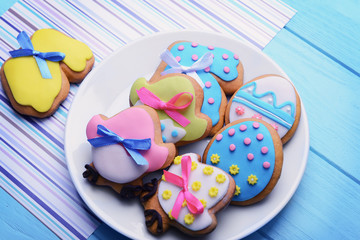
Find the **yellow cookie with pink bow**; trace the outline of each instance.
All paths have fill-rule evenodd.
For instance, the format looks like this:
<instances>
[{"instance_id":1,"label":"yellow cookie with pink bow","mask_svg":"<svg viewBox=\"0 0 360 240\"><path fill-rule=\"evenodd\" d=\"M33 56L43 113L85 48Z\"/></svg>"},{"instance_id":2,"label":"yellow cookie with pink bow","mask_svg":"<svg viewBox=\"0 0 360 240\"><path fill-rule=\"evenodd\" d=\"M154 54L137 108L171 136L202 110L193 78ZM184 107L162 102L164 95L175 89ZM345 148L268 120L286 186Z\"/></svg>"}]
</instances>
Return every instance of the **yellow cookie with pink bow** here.
<instances>
[{"instance_id":1,"label":"yellow cookie with pink bow","mask_svg":"<svg viewBox=\"0 0 360 240\"><path fill-rule=\"evenodd\" d=\"M145 210L146 225L152 234L160 234L166 232L171 225L190 235L200 235L208 233L214 230L217 224L216 213L226 207L230 202L235 191L235 183L232 177L227 173L219 168L201 163L201 157L193 152L179 156L177 156L168 171L164 171L162 178L158 185L157 192L148 200L142 202ZM146 195L146 190L141 194Z\"/></svg>"},{"instance_id":2,"label":"yellow cookie with pink bow","mask_svg":"<svg viewBox=\"0 0 360 240\"><path fill-rule=\"evenodd\" d=\"M92 68L94 61L93 53L87 45L64 34L54 29L39 29L29 38L25 32L21 32L18 36L17 39L21 48L10 52L11 57L5 61L1 68L0 72L1 82L5 92L9 99L11 104L15 110L22 114L41 118L50 116L54 113L67 96L70 88L69 83L77 83L81 82Z\"/></svg>"},{"instance_id":3,"label":"yellow cookie with pink bow","mask_svg":"<svg viewBox=\"0 0 360 240\"><path fill-rule=\"evenodd\" d=\"M201 112L201 108L203 100L203 91L193 78L187 75L175 73L164 76L155 75L148 81L144 78L137 79L132 86L130 93L130 104L135 105L144 104L156 109L160 119L162 135L163 141L167 143L174 143L178 146L197 141L204 138L209 135L212 127L211 119L208 116Z\"/></svg>"}]
</instances>

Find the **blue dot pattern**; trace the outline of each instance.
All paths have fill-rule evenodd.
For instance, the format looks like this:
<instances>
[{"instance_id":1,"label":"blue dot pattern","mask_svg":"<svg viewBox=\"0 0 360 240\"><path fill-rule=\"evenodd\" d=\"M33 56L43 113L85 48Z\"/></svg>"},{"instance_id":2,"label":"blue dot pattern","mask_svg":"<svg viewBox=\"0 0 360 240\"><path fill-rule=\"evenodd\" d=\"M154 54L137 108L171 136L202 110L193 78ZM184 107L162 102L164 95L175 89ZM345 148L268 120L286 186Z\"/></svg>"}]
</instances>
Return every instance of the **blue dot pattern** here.
<instances>
[{"instance_id":1,"label":"blue dot pattern","mask_svg":"<svg viewBox=\"0 0 360 240\"><path fill-rule=\"evenodd\" d=\"M166 138L163 134L162 139L164 143L166 142Z\"/></svg>"},{"instance_id":2,"label":"blue dot pattern","mask_svg":"<svg viewBox=\"0 0 360 240\"><path fill-rule=\"evenodd\" d=\"M271 134L263 124L259 123L259 127L255 128L253 125L254 121L246 121L227 128L218 134L222 134L222 138L220 141L216 140L213 142L209 149L206 160L206 164L212 165L220 168L227 172L234 178L236 185L240 187L240 194L233 197L232 201L245 201L250 199L262 192L269 182L273 174L275 163L275 150ZM235 175L230 174L229 169L232 164L239 166L239 173ZM220 157L220 161L218 164L214 164L209 160L213 154L218 154ZM256 184L252 185L247 182L248 178L251 174L255 175L258 179ZM227 133L231 128L235 129L235 133L232 137ZM252 142L248 145L244 144L244 138L250 138ZM262 166L264 162L270 162L270 167L266 169ZM230 144L234 144L236 147L235 151L230 151L229 148ZM254 159L249 161L247 157L250 152L254 155ZM268 151L265 155L261 151L262 147L268 147ZM247 126L245 131L240 131L241 124ZM260 132L263 136L263 140L258 140L257 136Z\"/></svg>"},{"instance_id":3,"label":"blue dot pattern","mask_svg":"<svg viewBox=\"0 0 360 240\"><path fill-rule=\"evenodd\" d=\"M178 132L175 130L173 130L171 134L173 136L171 137L175 137L174 138L178 136Z\"/></svg>"},{"instance_id":4,"label":"blue dot pattern","mask_svg":"<svg viewBox=\"0 0 360 240\"><path fill-rule=\"evenodd\" d=\"M221 48L215 48L211 51L207 46L199 45L193 48L192 43L188 42L180 42L172 47L172 49L170 50L174 57L179 56L181 59L179 63L184 66L191 66L195 62L192 58L192 55L196 54L199 60L205 53L210 52L214 53L214 58L213 63L210 67L210 72L216 75L225 81L232 81L238 77L238 73L236 68L240 61L234 58L234 53L228 50ZM219 114L219 110L221 102L222 97L221 90L220 86L216 80L209 72L205 72L204 69L196 72L203 83L210 82L212 87L204 87L204 99L201 111L203 113L210 117L212 121L212 125L214 126L218 123L220 118ZM229 73L224 73L224 67L229 67L230 71ZM213 98L215 100L213 104L209 104L208 101L209 98ZM223 54L228 54L228 59L223 59ZM184 50L179 50L178 48L180 45L184 46ZM165 70L169 69L171 67L167 66Z\"/></svg>"}]
</instances>

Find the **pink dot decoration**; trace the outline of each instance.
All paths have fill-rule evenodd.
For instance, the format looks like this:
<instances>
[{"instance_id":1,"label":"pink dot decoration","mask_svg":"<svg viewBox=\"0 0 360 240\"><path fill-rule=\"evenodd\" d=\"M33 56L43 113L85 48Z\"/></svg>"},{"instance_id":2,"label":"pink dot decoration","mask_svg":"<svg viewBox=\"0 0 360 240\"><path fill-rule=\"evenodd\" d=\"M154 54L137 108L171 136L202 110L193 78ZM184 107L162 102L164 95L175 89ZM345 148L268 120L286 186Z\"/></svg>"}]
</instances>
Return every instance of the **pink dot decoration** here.
<instances>
[{"instance_id":1,"label":"pink dot decoration","mask_svg":"<svg viewBox=\"0 0 360 240\"><path fill-rule=\"evenodd\" d=\"M261 153L263 154L267 154L268 152L268 148L266 146L261 148Z\"/></svg>"},{"instance_id":2,"label":"pink dot decoration","mask_svg":"<svg viewBox=\"0 0 360 240\"><path fill-rule=\"evenodd\" d=\"M215 102L214 98L209 98L208 101L209 104L213 104Z\"/></svg>"},{"instance_id":3,"label":"pink dot decoration","mask_svg":"<svg viewBox=\"0 0 360 240\"><path fill-rule=\"evenodd\" d=\"M250 152L247 156L247 158L250 162L251 161L254 159L254 155L251 153Z\"/></svg>"},{"instance_id":4,"label":"pink dot decoration","mask_svg":"<svg viewBox=\"0 0 360 240\"><path fill-rule=\"evenodd\" d=\"M270 168L270 163L266 161L266 162L263 163L263 167L266 169Z\"/></svg>"},{"instance_id":5,"label":"pink dot decoration","mask_svg":"<svg viewBox=\"0 0 360 240\"><path fill-rule=\"evenodd\" d=\"M235 108L235 111L237 115L242 115L246 112L245 111L244 107L240 106L239 106Z\"/></svg>"},{"instance_id":6,"label":"pink dot decoration","mask_svg":"<svg viewBox=\"0 0 360 240\"><path fill-rule=\"evenodd\" d=\"M227 54L223 54L222 57L224 60L227 60L229 56Z\"/></svg>"},{"instance_id":7,"label":"pink dot decoration","mask_svg":"<svg viewBox=\"0 0 360 240\"><path fill-rule=\"evenodd\" d=\"M228 134L229 136L233 136L235 133L235 129L231 128L230 130L229 128Z\"/></svg>"},{"instance_id":8,"label":"pink dot decoration","mask_svg":"<svg viewBox=\"0 0 360 240\"><path fill-rule=\"evenodd\" d=\"M271 125L277 132L278 130L278 126L274 123L272 123Z\"/></svg>"},{"instance_id":9,"label":"pink dot decoration","mask_svg":"<svg viewBox=\"0 0 360 240\"><path fill-rule=\"evenodd\" d=\"M192 55L192 60L194 61L198 60L198 56L195 54Z\"/></svg>"},{"instance_id":10,"label":"pink dot decoration","mask_svg":"<svg viewBox=\"0 0 360 240\"><path fill-rule=\"evenodd\" d=\"M214 46L210 46L212 45L208 46L209 51L210 50L214 50Z\"/></svg>"},{"instance_id":11,"label":"pink dot decoration","mask_svg":"<svg viewBox=\"0 0 360 240\"><path fill-rule=\"evenodd\" d=\"M205 82L205 86L206 88L210 88L212 85L210 81L206 81L208 82Z\"/></svg>"},{"instance_id":12,"label":"pink dot decoration","mask_svg":"<svg viewBox=\"0 0 360 240\"><path fill-rule=\"evenodd\" d=\"M263 134L260 133L256 135L258 136L256 137L258 141L259 139L259 141L263 140L264 137Z\"/></svg>"},{"instance_id":13,"label":"pink dot decoration","mask_svg":"<svg viewBox=\"0 0 360 240\"><path fill-rule=\"evenodd\" d=\"M183 45L179 45L178 48L179 51L183 51L184 50L184 46Z\"/></svg>"},{"instance_id":14,"label":"pink dot decoration","mask_svg":"<svg viewBox=\"0 0 360 240\"><path fill-rule=\"evenodd\" d=\"M211 54L211 57L214 58L215 57L214 54Z\"/></svg>"},{"instance_id":15,"label":"pink dot decoration","mask_svg":"<svg viewBox=\"0 0 360 240\"><path fill-rule=\"evenodd\" d=\"M210 67L207 67L203 70L208 73L209 71L210 73Z\"/></svg>"},{"instance_id":16,"label":"pink dot decoration","mask_svg":"<svg viewBox=\"0 0 360 240\"><path fill-rule=\"evenodd\" d=\"M230 68L226 66L226 68L225 66L223 70L225 73L229 73L230 72Z\"/></svg>"},{"instance_id":17,"label":"pink dot decoration","mask_svg":"<svg viewBox=\"0 0 360 240\"><path fill-rule=\"evenodd\" d=\"M234 58L235 60L239 60L239 56L236 54L234 54Z\"/></svg>"},{"instance_id":18,"label":"pink dot decoration","mask_svg":"<svg viewBox=\"0 0 360 240\"><path fill-rule=\"evenodd\" d=\"M236 147L234 144L230 144L229 148L231 152L232 151L235 151Z\"/></svg>"},{"instance_id":19,"label":"pink dot decoration","mask_svg":"<svg viewBox=\"0 0 360 240\"><path fill-rule=\"evenodd\" d=\"M218 134L216 137L217 142L218 141L221 141L223 137L223 135L222 134Z\"/></svg>"},{"instance_id":20,"label":"pink dot decoration","mask_svg":"<svg viewBox=\"0 0 360 240\"><path fill-rule=\"evenodd\" d=\"M257 129L258 129L260 125L259 124L258 122L254 122L253 125L254 128Z\"/></svg>"},{"instance_id":21,"label":"pink dot decoration","mask_svg":"<svg viewBox=\"0 0 360 240\"><path fill-rule=\"evenodd\" d=\"M180 62L181 58L180 56L176 56L175 58L177 62Z\"/></svg>"},{"instance_id":22,"label":"pink dot decoration","mask_svg":"<svg viewBox=\"0 0 360 240\"><path fill-rule=\"evenodd\" d=\"M251 139L249 138L245 138L244 141L245 146L246 145L250 145L251 141Z\"/></svg>"},{"instance_id":23,"label":"pink dot decoration","mask_svg":"<svg viewBox=\"0 0 360 240\"><path fill-rule=\"evenodd\" d=\"M190 45L193 47L197 47L198 45L198 43L194 42Z\"/></svg>"},{"instance_id":24,"label":"pink dot decoration","mask_svg":"<svg viewBox=\"0 0 360 240\"><path fill-rule=\"evenodd\" d=\"M246 125L242 125L239 127L240 131L244 132L247 128L247 126Z\"/></svg>"}]
</instances>

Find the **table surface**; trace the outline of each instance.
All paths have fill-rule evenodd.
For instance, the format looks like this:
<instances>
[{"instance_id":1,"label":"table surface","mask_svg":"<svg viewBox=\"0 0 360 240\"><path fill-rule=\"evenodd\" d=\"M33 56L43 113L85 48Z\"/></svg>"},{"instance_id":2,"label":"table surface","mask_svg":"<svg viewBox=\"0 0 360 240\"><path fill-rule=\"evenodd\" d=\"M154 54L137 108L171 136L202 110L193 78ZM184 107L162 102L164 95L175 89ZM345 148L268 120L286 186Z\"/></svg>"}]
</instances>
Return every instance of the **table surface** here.
<instances>
[{"instance_id":1,"label":"table surface","mask_svg":"<svg viewBox=\"0 0 360 240\"><path fill-rule=\"evenodd\" d=\"M283 210L271 221L256 232L245 239L358 239L360 235L360 163L359 159L360 149L357 136L360 132L360 126L358 122L360 114L360 105L357 101L357 93L360 89L360 2L352 0L340 1L305 0L299 1L282 0L298 11L296 15L290 21L265 48L264 52L277 62L289 76L298 90L307 111L310 129L310 149L307 167L303 178L295 194ZM4 191L0 187L0 239L58 239L49 229ZM127 239L103 223L88 239ZM0 2L0 15L13 4L13 0Z\"/></svg>"}]
</instances>

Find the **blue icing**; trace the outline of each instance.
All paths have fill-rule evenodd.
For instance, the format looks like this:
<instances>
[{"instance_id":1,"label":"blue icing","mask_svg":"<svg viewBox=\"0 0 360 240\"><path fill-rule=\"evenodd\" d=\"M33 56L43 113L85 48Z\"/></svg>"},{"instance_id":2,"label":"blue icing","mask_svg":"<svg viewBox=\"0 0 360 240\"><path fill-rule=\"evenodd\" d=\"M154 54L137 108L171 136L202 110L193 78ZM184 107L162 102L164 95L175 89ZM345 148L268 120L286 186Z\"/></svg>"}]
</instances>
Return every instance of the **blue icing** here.
<instances>
[{"instance_id":1,"label":"blue icing","mask_svg":"<svg viewBox=\"0 0 360 240\"><path fill-rule=\"evenodd\" d=\"M259 123L259 128L257 129L253 127L254 121L246 121L227 128L220 133L224 136L220 141L215 140L210 147L206 159L206 163L220 168L229 173L234 179L237 186L239 186L241 193L238 195L233 197L232 201L245 201L250 199L262 192L269 182L273 174L275 163L275 151L274 146L270 132L267 129L263 124ZM229 167L234 164L240 168L238 174L234 175L230 174ZM251 174L255 175L258 179L256 185L250 185L247 180ZM220 161L218 164L214 164L209 160L213 154L218 154L220 157ZM247 146L244 144L244 140L247 136L251 139L251 144ZM232 137L228 135L228 130L231 128L235 128L235 133ZM252 153L254 155L254 159L250 162L247 158L248 153ZM270 162L270 166L267 170L262 166L265 161ZM260 142L256 137L258 133L262 133L264 137ZM261 153L261 148L265 146L268 148L267 154ZM229 149L230 144L235 144L236 148L232 153ZM242 125L246 125L247 129L243 132L238 129Z\"/></svg>"},{"instance_id":2,"label":"blue icing","mask_svg":"<svg viewBox=\"0 0 360 240\"><path fill-rule=\"evenodd\" d=\"M178 136L178 134L177 130L173 130L171 134L173 136L171 137L175 137L174 138Z\"/></svg>"},{"instance_id":3,"label":"blue icing","mask_svg":"<svg viewBox=\"0 0 360 240\"><path fill-rule=\"evenodd\" d=\"M186 66L191 66L195 62L192 58L192 55L195 54L200 58L206 53L210 51L214 54L214 59L213 63L210 67L210 72L218 76L225 81L229 81L233 80L238 77L238 73L236 68L239 63L239 60L234 59L234 53L228 50L221 48L214 48L214 50L209 50L207 46L199 45L196 47L192 47L190 42L182 42L173 46L171 50L170 50L174 57L178 56L181 57L180 64ZM220 118L219 113L222 97L221 90L220 86L214 77L210 73L206 73L203 69L197 72L197 73L203 83L210 82L212 87L208 88L204 87L204 99L201 111L203 113L210 117L212 121L212 126L214 126L218 123ZM223 70L225 66L230 67L230 71L227 75ZM211 97L215 100L213 104L209 104L207 100ZM184 45L184 50L180 51L177 47L181 45ZM222 59L223 54L229 55L227 60ZM165 69L166 70L170 68L168 65Z\"/></svg>"},{"instance_id":4,"label":"blue icing","mask_svg":"<svg viewBox=\"0 0 360 240\"><path fill-rule=\"evenodd\" d=\"M161 123L161 131L164 131L165 127L165 124Z\"/></svg>"},{"instance_id":5,"label":"blue icing","mask_svg":"<svg viewBox=\"0 0 360 240\"><path fill-rule=\"evenodd\" d=\"M162 139L164 143L166 142L166 138L163 134L162 136Z\"/></svg>"}]
</instances>

